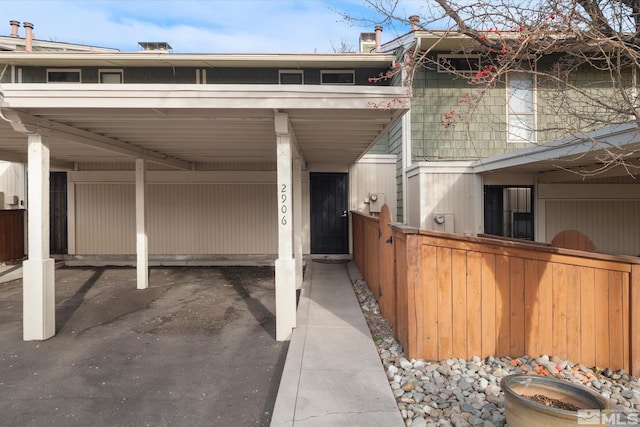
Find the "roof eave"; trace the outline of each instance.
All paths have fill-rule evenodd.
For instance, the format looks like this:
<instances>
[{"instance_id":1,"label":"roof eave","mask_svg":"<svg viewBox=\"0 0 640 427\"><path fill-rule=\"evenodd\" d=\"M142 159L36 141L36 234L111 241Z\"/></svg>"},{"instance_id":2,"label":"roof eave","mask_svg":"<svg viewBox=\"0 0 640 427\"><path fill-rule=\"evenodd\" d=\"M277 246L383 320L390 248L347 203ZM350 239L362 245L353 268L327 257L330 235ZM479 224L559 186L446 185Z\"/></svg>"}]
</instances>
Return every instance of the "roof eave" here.
<instances>
[{"instance_id":1,"label":"roof eave","mask_svg":"<svg viewBox=\"0 0 640 427\"><path fill-rule=\"evenodd\" d=\"M12 65L29 66L56 66L60 64L66 66L96 65L111 66L214 66L242 67L277 66L296 68L309 67L365 67L370 66L379 67L394 62L395 56L391 54L206 54L202 53L194 54L179 54L141 51L137 52L106 53L102 52L0 52L0 63Z\"/></svg>"}]
</instances>

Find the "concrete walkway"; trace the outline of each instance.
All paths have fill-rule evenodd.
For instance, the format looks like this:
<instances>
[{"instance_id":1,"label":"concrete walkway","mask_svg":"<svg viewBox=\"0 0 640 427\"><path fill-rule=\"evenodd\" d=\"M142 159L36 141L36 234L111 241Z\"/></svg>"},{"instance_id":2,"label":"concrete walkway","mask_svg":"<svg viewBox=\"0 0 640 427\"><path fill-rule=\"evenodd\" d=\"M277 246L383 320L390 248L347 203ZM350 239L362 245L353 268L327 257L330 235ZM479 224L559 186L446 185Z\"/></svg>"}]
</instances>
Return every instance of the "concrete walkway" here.
<instances>
[{"instance_id":1,"label":"concrete walkway","mask_svg":"<svg viewBox=\"0 0 640 427\"><path fill-rule=\"evenodd\" d=\"M291 340L276 400L271 426L371 426L400 427L404 425L365 320L351 285L351 278L361 277L354 264L326 264L309 262L297 312L297 325Z\"/></svg>"}]
</instances>

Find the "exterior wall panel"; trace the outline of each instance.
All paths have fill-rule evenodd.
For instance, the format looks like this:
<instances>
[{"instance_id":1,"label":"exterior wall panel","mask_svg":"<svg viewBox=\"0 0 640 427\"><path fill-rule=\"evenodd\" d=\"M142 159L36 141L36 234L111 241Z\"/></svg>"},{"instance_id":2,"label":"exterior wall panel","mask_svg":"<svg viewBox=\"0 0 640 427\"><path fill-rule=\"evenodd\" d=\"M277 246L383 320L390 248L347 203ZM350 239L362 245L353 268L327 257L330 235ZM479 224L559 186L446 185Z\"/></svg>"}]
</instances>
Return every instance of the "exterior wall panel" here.
<instances>
[{"instance_id":1,"label":"exterior wall panel","mask_svg":"<svg viewBox=\"0 0 640 427\"><path fill-rule=\"evenodd\" d=\"M136 234L135 219L135 186L131 184L82 184L76 186L75 191L76 199L75 203L76 233L76 253L83 255L124 254L135 254L135 238Z\"/></svg>"},{"instance_id":2,"label":"exterior wall panel","mask_svg":"<svg viewBox=\"0 0 640 427\"><path fill-rule=\"evenodd\" d=\"M437 173L425 175L425 190L424 192L426 205L425 208L425 214L422 219L424 228L433 230L437 229L434 225L432 218L435 213L450 213L454 214L454 231L457 233L472 233L474 229L474 208L473 201L476 197L474 189L475 175L471 174Z\"/></svg>"},{"instance_id":3,"label":"exterior wall panel","mask_svg":"<svg viewBox=\"0 0 640 427\"><path fill-rule=\"evenodd\" d=\"M409 210L409 225L427 230L444 231L462 234L475 234L483 231L480 226L481 210L481 199L482 193L481 178L468 170L468 165L452 163L445 164L438 162L420 164L408 169L408 191L412 194L420 195L419 200L411 199ZM447 214L445 224L439 225L433 219L435 214ZM450 221L453 220L453 228Z\"/></svg>"},{"instance_id":4,"label":"exterior wall panel","mask_svg":"<svg viewBox=\"0 0 640 427\"><path fill-rule=\"evenodd\" d=\"M273 254L277 252L277 214L276 185L268 179L252 179L250 171L245 182L202 182L213 177L208 173L189 172L175 173L182 178L173 183L169 172L161 175L162 182L147 182L147 228L150 255L221 255L244 254ZM129 177L117 172L71 172L71 178L75 191L75 242L77 255L129 255L135 253L135 186ZM303 173L303 232L308 234L308 174ZM308 254L308 236L303 249Z\"/></svg>"},{"instance_id":5,"label":"exterior wall panel","mask_svg":"<svg viewBox=\"0 0 640 427\"><path fill-rule=\"evenodd\" d=\"M546 241L550 243L554 236L563 230L572 229L579 231L587 236L594 242L597 252L636 256L640 255L640 207L640 201L634 200L549 200L545 202L546 230Z\"/></svg>"},{"instance_id":6,"label":"exterior wall panel","mask_svg":"<svg viewBox=\"0 0 640 427\"><path fill-rule=\"evenodd\" d=\"M422 199L420 192L421 184L420 186L421 176L419 175L414 175L408 178L408 186L407 190L408 194L414 195L409 200L407 208L407 224L411 226L419 228L421 224L421 220L420 216Z\"/></svg>"},{"instance_id":7,"label":"exterior wall panel","mask_svg":"<svg viewBox=\"0 0 640 427\"><path fill-rule=\"evenodd\" d=\"M148 219L150 254L268 254L275 253L277 249L276 189L274 185L246 184L181 184L177 185L152 184L149 188Z\"/></svg>"},{"instance_id":8,"label":"exterior wall panel","mask_svg":"<svg viewBox=\"0 0 640 427\"><path fill-rule=\"evenodd\" d=\"M350 172L350 187L351 209L369 214L369 205L364 203L365 198L368 198L371 193L381 193L385 195L385 203L389 206L392 216L395 221L397 208L396 191L396 162L394 158L378 162L362 161L353 166Z\"/></svg>"},{"instance_id":9,"label":"exterior wall panel","mask_svg":"<svg viewBox=\"0 0 640 427\"><path fill-rule=\"evenodd\" d=\"M0 194L0 209L12 209L23 208L26 206L14 205L8 205L10 195L11 196L18 196L18 203L26 199L25 188L25 168L23 164L0 161Z\"/></svg>"},{"instance_id":10,"label":"exterior wall panel","mask_svg":"<svg viewBox=\"0 0 640 427\"><path fill-rule=\"evenodd\" d=\"M279 84L279 68L215 67L197 67L206 71L206 84ZM123 71L125 84L148 83L196 84L196 68L192 67L124 67ZM23 83L46 83L47 67L29 67L23 67ZM386 71L384 68L359 68L348 68L355 71L355 85L373 85L368 79ZM304 68L304 84L316 85L321 84L321 68ZM83 67L72 67L81 69L83 83L98 83L98 67ZM388 80L374 83L379 86L387 86L391 84ZM338 72L343 70L337 68Z\"/></svg>"}]
</instances>

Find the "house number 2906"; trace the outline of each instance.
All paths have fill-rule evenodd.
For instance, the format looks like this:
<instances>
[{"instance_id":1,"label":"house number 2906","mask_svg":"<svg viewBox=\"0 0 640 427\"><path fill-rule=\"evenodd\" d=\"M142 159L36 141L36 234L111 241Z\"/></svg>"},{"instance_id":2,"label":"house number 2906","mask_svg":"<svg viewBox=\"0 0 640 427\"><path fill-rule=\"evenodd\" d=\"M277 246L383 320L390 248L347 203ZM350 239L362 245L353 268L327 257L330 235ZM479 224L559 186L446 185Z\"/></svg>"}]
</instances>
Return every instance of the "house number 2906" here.
<instances>
[{"instance_id":1,"label":"house number 2906","mask_svg":"<svg viewBox=\"0 0 640 427\"><path fill-rule=\"evenodd\" d=\"M287 197L286 191L287 187L286 184L282 184L281 191L280 199L281 199L280 207L280 211L282 215L281 218L281 224L286 226L287 222L286 213L288 212Z\"/></svg>"}]
</instances>

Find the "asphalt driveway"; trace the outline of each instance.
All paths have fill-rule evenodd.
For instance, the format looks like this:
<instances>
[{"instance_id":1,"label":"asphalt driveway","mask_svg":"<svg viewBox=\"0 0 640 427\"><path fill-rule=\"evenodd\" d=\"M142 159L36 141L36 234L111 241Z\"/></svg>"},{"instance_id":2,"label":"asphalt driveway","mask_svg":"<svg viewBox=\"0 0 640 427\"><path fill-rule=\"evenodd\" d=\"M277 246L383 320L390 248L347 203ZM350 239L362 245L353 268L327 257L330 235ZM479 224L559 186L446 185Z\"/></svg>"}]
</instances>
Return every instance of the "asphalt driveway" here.
<instances>
[{"instance_id":1,"label":"asphalt driveway","mask_svg":"<svg viewBox=\"0 0 640 427\"><path fill-rule=\"evenodd\" d=\"M56 270L56 336L44 342L22 342L22 281L16 280L0 285L0 424L4 426L232 426L269 425L288 344L275 342L275 321L274 270L268 267L229 267L195 268L151 268L149 290L136 290L135 269L125 268L64 268Z\"/></svg>"}]
</instances>

